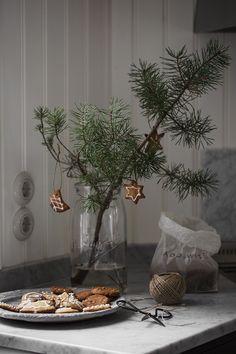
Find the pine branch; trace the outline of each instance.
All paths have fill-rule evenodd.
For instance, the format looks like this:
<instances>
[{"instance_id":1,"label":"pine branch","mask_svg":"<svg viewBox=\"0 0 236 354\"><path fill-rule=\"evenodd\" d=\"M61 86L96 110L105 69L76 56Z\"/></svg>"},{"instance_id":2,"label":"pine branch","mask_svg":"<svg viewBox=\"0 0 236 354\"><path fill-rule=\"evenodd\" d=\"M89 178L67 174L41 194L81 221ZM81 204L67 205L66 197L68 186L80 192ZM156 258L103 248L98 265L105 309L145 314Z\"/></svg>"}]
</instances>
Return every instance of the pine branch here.
<instances>
[{"instance_id":1,"label":"pine branch","mask_svg":"<svg viewBox=\"0 0 236 354\"><path fill-rule=\"evenodd\" d=\"M211 123L209 116L203 117L201 115L201 111L199 110L195 111L193 108L192 112L183 112L179 118L175 120L171 119L166 122L164 131L171 133L172 140L176 140L176 144L181 144L190 148L193 147L200 149L200 147L205 148L205 146L213 143L213 138L208 135L217 127Z\"/></svg>"},{"instance_id":2,"label":"pine branch","mask_svg":"<svg viewBox=\"0 0 236 354\"><path fill-rule=\"evenodd\" d=\"M54 159L58 162L59 162L58 157L58 152L54 149L53 142L53 136L50 134L45 134L46 130L44 122L45 117L47 116L49 112L48 108L40 106L34 109L34 119L38 120L39 122L40 123L36 125L35 129L39 131L42 136L43 139L42 144L46 146L49 152Z\"/></svg>"},{"instance_id":3,"label":"pine branch","mask_svg":"<svg viewBox=\"0 0 236 354\"><path fill-rule=\"evenodd\" d=\"M130 80L133 91L138 98L144 115L149 121L154 120L155 122L152 129L140 145L139 150L143 150L149 143L151 138L158 130L161 127L166 134L170 133L172 138L178 144L182 143L185 146L199 148L211 144L214 140L208 135L216 128L211 122L209 116L203 117L200 110L196 112L191 101L215 88L222 83L223 71L230 63L230 58L228 54L228 48L222 45L217 41L210 41L200 54L196 52L192 54L188 54L185 46L180 50L176 52L168 48L167 50L168 58L163 58L163 63L164 69L162 73L156 64L147 64L147 62L139 61L139 66L131 65ZM198 193L204 196L206 192L210 187L211 182L214 189L215 180L210 178L209 171L202 171L192 172L189 170L185 170L183 165L178 165L172 172L161 165L161 181L166 176L166 181L162 187L177 191L180 199L186 198L189 193L194 195Z\"/></svg>"},{"instance_id":4,"label":"pine branch","mask_svg":"<svg viewBox=\"0 0 236 354\"><path fill-rule=\"evenodd\" d=\"M168 90L164 79L164 75L160 73L160 69L158 67L156 63L150 64L140 59L139 62L139 66L132 64L131 67L130 77L131 87L132 90L139 99L140 105L144 113L144 116L148 117L149 120L157 119L163 115L167 108L166 105L166 97Z\"/></svg>"},{"instance_id":5,"label":"pine branch","mask_svg":"<svg viewBox=\"0 0 236 354\"><path fill-rule=\"evenodd\" d=\"M162 188L170 191L174 191L180 200L184 200L188 195L197 196L200 194L204 197L211 193L212 191L216 191L218 183L216 176L216 174L212 173L209 169L203 170L199 170L194 172L189 169L185 169L184 164L178 164L169 169L170 168L163 169L163 171L159 178L158 183L162 182Z\"/></svg>"},{"instance_id":6,"label":"pine branch","mask_svg":"<svg viewBox=\"0 0 236 354\"><path fill-rule=\"evenodd\" d=\"M68 176L79 178L81 182L92 187L92 193L85 203L87 209L94 210L108 206L106 199L107 194L114 196L119 190L125 179L133 179L150 178L154 175L160 176L163 180L165 172L167 179L164 186L171 182L176 190L180 193L180 199L187 196L187 192L192 193L198 192L204 194L204 180L208 188L208 179L199 177L208 176L197 172L192 174L181 165L176 169L170 170L166 168L166 159L159 138L164 134L157 132L161 127L165 134L170 133L172 138L177 144L181 143L185 146L199 148L212 143L212 139L209 135L215 127L211 122L209 116L203 117L200 110L196 111L191 102L196 98L214 88L221 82L223 69L229 65L229 57L226 49L216 41L210 41L206 47L199 53L188 54L185 46L179 51L175 52L168 47L167 51L168 57L163 59L164 69L162 73L156 64L149 64L144 61L139 60L139 66L132 65L130 76L132 88L139 100L145 116L149 122L154 121L152 129L143 139L131 125L128 108L122 100L112 99L108 109L102 109L90 104L80 104L72 113L70 136L73 150L69 149L61 139L61 133L68 128L65 114L63 109L57 108L51 111L42 107L35 111L35 117L40 122L37 128L43 136L43 141L53 157L58 161L58 145L63 148L64 156L61 161ZM181 182L183 186L183 194L179 191ZM175 179L171 177L170 171L175 172ZM176 184L177 179L180 184Z\"/></svg>"},{"instance_id":7,"label":"pine branch","mask_svg":"<svg viewBox=\"0 0 236 354\"><path fill-rule=\"evenodd\" d=\"M171 168L167 167L166 158L160 141L164 134L170 133L173 140L186 146L199 148L212 143L212 138L208 136L215 128L208 116L203 117L200 111L195 111L192 101L203 94L207 93L221 83L223 71L229 64L228 48L223 47L216 41L210 41L206 47L199 53L188 54L185 46L177 52L167 48L168 57L163 59L164 69L162 73L156 64L149 64L141 59L138 65L131 65L130 80L133 91L138 98L144 115L149 123L153 125L149 133L143 138L131 125L128 108L122 100L112 99L107 109L102 109L90 104L79 104L72 113L73 118L70 123L70 140L72 148L64 144L61 134L68 128L65 112L62 108L49 109L41 107L35 109L35 117L38 121L36 128L42 136L42 142L55 160L63 165L63 171L70 177L78 178L80 182L91 187L91 193L83 200L84 208L88 211L98 212L92 250L88 262L89 267L96 261L96 245L98 241L104 213L120 189L125 180L149 179L155 174L163 188L176 192L180 200L184 199L190 194L194 196L200 195L204 196L216 188L217 182L214 174L207 170L199 170L194 172L180 164ZM81 277L86 277L86 270Z\"/></svg>"},{"instance_id":8,"label":"pine branch","mask_svg":"<svg viewBox=\"0 0 236 354\"><path fill-rule=\"evenodd\" d=\"M187 90L189 95L191 93L191 99L193 99L207 93L211 90L215 89L219 84L222 84L223 70L229 65L230 59L228 53L228 48L222 45L216 40L210 40L206 47L202 49L200 54L196 52L192 54L187 53L186 47L183 47L180 51L175 52L168 47L167 52L170 58L163 58L164 71L163 75L168 81L168 86L174 100L179 96L179 92Z\"/></svg>"},{"instance_id":9,"label":"pine branch","mask_svg":"<svg viewBox=\"0 0 236 354\"><path fill-rule=\"evenodd\" d=\"M68 173L75 169L79 168L82 174L86 174L86 170L80 160L78 155L75 155L63 142L59 136L68 128L66 120L66 116L63 108L58 107L51 111L46 107L38 106L34 111L34 119L38 120L40 124L36 125L36 130L38 130L42 136L42 144L46 146L52 157L58 162L64 166L64 171L68 171ZM61 159L61 147L67 152L67 156L63 159ZM54 142L56 138L57 143Z\"/></svg>"},{"instance_id":10,"label":"pine branch","mask_svg":"<svg viewBox=\"0 0 236 354\"><path fill-rule=\"evenodd\" d=\"M169 48L167 50L168 58L163 58L164 71L161 74L157 64L148 64L144 61L139 60L139 66L131 65L130 77L131 87L133 91L138 98L145 117L156 120L155 129L165 120L168 115L170 116L174 109L188 109L188 103L210 90L215 89L218 85L222 83L222 78L223 70L229 65L230 59L228 53L228 48L224 47L217 41L210 41L204 50L203 48L200 56L198 52L188 55L185 46L180 51L175 52Z\"/></svg>"}]
</instances>

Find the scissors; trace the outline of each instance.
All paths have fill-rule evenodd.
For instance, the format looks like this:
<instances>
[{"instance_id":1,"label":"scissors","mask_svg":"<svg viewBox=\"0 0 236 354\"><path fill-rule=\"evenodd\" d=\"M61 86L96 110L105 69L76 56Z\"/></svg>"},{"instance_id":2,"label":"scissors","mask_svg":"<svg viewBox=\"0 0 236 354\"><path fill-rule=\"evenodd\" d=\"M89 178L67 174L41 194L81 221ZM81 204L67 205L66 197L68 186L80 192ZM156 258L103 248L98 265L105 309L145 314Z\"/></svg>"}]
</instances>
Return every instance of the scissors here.
<instances>
[{"instance_id":1,"label":"scissors","mask_svg":"<svg viewBox=\"0 0 236 354\"><path fill-rule=\"evenodd\" d=\"M141 320L142 321L143 321L149 318L153 319L155 321L162 326L165 327L165 325L160 319L160 318L165 319L169 319L173 317L172 313L168 311L161 308L157 308L156 307L154 315L149 312L144 311L140 309L130 302L125 300L118 300L116 303L118 306L126 310L127 310L140 313L144 315Z\"/></svg>"}]
</instances>

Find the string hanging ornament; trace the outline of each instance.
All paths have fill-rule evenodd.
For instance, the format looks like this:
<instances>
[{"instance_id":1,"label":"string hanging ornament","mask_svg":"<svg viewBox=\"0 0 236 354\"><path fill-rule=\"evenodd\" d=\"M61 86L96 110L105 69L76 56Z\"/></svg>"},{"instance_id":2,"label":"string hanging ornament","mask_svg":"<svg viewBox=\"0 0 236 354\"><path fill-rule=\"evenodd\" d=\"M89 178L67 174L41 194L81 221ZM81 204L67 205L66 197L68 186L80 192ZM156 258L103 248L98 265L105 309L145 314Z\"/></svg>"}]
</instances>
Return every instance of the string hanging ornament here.
<instances>
[{"instance_id":1,"label":"string hanging ornament","mask_svg":"<svg viewBox=\"0 0 236 354\"><path fill-rule=\"evenodd\" d=\"M50 199L50 205L55 212L64 212L69 209L70 209L69 205L64 201L61 193L62 185L62 171L59 156L60 158L60 148L58 145L58 153L57 160L54 171L53 182L53 189L55 191L51 194ZM60 174L60 185L58 189L56 187L55 189L55 184L57 168L59 168Z\"/></svg>"},{"instance_id":2,"label":"string hanging ornament","mask_svg":"<svg viewBox=\"0 0 236 354\"><path fill-rule=\"evenodd\" d=\"M124 184L125 192L125 198L131 200L136 204L138 203L140 199L144 199L145 197L143 190L144 186L143 185L139 185L137 182L136 173L135 175L135 179L131 180L129 184ZM148 134L144 134L147 140L145 150L145 152L161 150L163 149L161 143L160 145L160 140L164 137L164 132L159 134L157 130L154 130L150 136Z\"/></svg>"}]
</instances>

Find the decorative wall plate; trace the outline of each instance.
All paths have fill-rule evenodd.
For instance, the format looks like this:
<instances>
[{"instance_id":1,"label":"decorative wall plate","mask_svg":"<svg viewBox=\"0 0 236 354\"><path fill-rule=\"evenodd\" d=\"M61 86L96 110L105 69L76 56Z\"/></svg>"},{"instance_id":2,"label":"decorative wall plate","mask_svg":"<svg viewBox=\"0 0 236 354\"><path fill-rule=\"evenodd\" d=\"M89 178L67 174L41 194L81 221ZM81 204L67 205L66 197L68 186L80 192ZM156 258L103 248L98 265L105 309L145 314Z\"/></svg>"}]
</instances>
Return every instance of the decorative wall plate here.
<instances>
[{"instance_id":1,"label":"decorative wall plate","mask_svg":"<svg viewBox=\"0 0 236 354\"><path fill-rule=\"evenodd\" d=\"M67 313L62 314L48 313L23 313L15 312L3 309L0 308L0 318L16 320L31 322L69 322L79 321L88 319L100 317L111 314L117 312L118 308L119 308L115 301L122 299L120 298L111 303L111 308L94 312L89 312ZM19 304L22 296L25 293L34 291L38 292L45 291L51 291L47 288L38 288L36 289L30 289L16 290L8 292L2 293L0 295L0 301L8 304L15 305Z\"/></svg>"}]
</instances>

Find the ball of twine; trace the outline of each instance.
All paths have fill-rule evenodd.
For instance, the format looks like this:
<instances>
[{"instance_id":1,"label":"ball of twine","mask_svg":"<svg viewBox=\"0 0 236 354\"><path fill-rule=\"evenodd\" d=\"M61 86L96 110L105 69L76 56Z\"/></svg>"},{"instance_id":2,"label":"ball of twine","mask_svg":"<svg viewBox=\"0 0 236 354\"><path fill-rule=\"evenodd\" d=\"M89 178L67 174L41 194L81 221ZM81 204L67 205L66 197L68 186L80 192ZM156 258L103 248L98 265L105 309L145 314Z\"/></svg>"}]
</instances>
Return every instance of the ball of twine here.
<instances>
[{"instance_id":1,"label":"ball of twine","mask_svg":"<svg viewBox=\"0 0 236 354\"><path fill-rule=\"evenodd\" d=\"M149 290L150 294L156 301L156 302L160 303L164 305L171 305L181 303L183 295L184 295L186 290L186 286L184 278L178 273L172 272L168 273L154 274L150 282L149 286Z\"/></svg>"}]
</instances>

